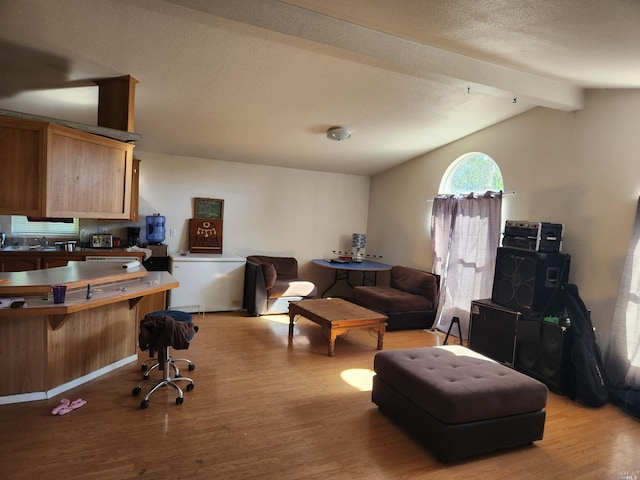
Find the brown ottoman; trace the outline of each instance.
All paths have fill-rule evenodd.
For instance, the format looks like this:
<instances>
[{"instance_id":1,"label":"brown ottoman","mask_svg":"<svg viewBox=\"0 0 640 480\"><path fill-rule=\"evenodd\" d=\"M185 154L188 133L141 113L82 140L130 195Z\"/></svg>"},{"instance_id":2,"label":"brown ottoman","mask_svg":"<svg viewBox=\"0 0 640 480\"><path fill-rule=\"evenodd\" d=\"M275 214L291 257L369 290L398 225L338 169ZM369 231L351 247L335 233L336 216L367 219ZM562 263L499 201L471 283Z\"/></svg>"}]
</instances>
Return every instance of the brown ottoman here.
<instances>
[{"instance_id":1,"label":"brown ottoman","mask_svg":"<svg viewBox=\"0 0 640 480\"><path fill-rule=\"evenodd\" d=\"M444 463L500 449L531 443L543 437L547 388L544 384L461 346L454 345L380 352L375 355L372 400L382 412L394 420L427 447Z\"/></svg>"}]
</instances>

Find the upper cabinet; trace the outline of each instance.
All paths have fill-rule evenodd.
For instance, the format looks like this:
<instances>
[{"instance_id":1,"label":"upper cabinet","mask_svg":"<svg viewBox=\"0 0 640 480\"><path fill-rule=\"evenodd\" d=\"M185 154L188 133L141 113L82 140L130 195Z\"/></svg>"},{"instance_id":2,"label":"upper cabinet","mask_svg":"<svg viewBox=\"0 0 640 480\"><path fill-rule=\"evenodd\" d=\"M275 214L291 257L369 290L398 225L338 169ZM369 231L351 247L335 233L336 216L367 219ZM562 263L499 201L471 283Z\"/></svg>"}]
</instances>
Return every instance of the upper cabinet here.
<instances>
[{"instance_id":1,"label":"upper cabinet","mask_svg":"<svg viewBox=\"0 0 640 480\"><path fill-rule=\"evenodd\" d=\"M0 115L0 214L51 217L66 217L136 221L138 217L138 197L139 161L133 159L133 144L98 135L95 129L69 128L80 125L41 117L29 118ZM119 130L115 133L133 132L134 118L135 86L138 82L133 76L125 76L95 80L99 90L98 113L98 127ZM123 139L120 134L112 138Z\"/></svg>"},{"instance_id":2,"label":"upper cabinet","mask_svg":"<svg viewBox=\"0 0 640 480\"><path fill-rule=\"evenodd\" d=\"M133 145L51 123L0 116L0 214L10 214L51 217L66 217L127 220L131 218L133 167Z\"/></svg>"},{"instance_id":3,"label":"upper cabinet","mask_svg":"<svg viewBox=\"0 0 640 480\"><path fill-rule=\"evenodd\" d=\"M43 215L45 201L44 197L46 153L45 145L46 137L46 124L39 122L21 121L6 117L0 117L0 168L2 172L0 176L0 214Z\"/></svg>"}]
</instances>

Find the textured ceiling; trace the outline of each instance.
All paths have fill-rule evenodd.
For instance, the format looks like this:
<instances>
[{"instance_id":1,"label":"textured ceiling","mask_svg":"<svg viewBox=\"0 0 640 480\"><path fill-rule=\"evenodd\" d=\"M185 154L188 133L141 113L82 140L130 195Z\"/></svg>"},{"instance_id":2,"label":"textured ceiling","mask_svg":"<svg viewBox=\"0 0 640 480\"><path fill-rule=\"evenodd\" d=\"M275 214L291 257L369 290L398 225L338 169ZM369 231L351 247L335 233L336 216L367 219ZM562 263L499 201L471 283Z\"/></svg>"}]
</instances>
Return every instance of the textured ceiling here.
<instances>
[{"instance_id":1,"label":"textured ceiling","mask_svg":"<svg viewBox=\"0 0 640 480\"><path fill-rule=\"evenodd\" d=\"M509 0L174 0L0 0L0 107L86 123L96 123L97 89L90 80L130 74L137 78L135 131L143 136L136 147L143 151L316 170L371 175L537 106L571 111L582 108L585 88L638 88L640 84L640 2L625 0L532 0L520 3ZM353 138L340 142L327 140L325 130L336 124L350 127Z\"/></svg>"}]
</instances>

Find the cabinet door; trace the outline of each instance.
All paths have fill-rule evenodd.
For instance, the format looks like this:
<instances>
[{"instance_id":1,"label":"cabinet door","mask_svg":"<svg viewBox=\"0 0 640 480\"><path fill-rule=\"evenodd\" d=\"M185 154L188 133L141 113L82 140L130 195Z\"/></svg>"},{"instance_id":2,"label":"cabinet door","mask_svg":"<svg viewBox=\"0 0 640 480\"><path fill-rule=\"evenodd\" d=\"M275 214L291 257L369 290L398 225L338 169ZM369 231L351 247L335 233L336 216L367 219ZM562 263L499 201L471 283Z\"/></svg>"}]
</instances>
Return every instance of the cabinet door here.
<instances>
[{"instance_id":1,"label":"cabinet door","mask_svg":"<svg viewBox=\"0 0 640 480\"><path fill-rule=\"evenodd\" d=\"M67 266L70 259L58 256L48 256L46 255L42 257L41 268L51 268L58 267Z\"/></svg>"},{"instance_id":2,"label":"cabinet door","mask_svg":"<svg viewBox=\"0 0 640 480\"><path fill-rule=\"evenodd\" d=\"M16 272L34 270L40 269L41 261L41 257L28 255L22 256L12 254L6 256L0 257L0 266L3 272Z\"/></svg>"},{"instance_id":3,"label":"cabinet door","mask_svg":"<svg viewBox=\"0 0 640 480\"><path fill-rule=\"evenodd\" d=\"M133 160L132 155L133 145L93 135L56 125L50 125L48 136L47 163L47 197L46 207L47 217L69 217L107 219L130 219Z\"/></svg>"},{"instance_id":4,"label":"cabinet door","mask_svg":"<svg viewBox=\"0 0 640 480\"><path fill-rule=\"evenodd\" d=\"M132 186L131 191L131 203L129 220L133 222L137 222L139 217L138 210L139 212L139 188L140 168L140 164L141 160L134 158L133 161Z\"/></svg>"},{"instance_id":5,"label":"cabinet door","mask_svg":"<svg viewBox=\"0 0 640 480\"><path fill-rule=\"evenodd\" d=\"M45 133L45 124L41 123L5 117L0 117L0 214L43 215L43 205L42 198L44 162L42 143Z\"/></svg>"}]
</instances>

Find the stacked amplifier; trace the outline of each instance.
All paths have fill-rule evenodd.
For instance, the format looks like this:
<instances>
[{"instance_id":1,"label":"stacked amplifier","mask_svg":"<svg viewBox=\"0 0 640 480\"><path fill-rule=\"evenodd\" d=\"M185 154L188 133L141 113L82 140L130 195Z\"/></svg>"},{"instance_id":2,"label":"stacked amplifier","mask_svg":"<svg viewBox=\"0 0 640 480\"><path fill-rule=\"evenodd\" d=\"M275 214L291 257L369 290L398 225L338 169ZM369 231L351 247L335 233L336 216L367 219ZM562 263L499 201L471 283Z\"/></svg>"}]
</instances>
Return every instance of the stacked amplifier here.
<instances>
[{"instance_id":1,"label":"stacked amplifier","mask_svg":"<svg viewBox=\"0 0 640 480\"><path fill-rule=\"evenodd\" d=\"M472 301L469 334L469 347L506 365L540 380L556 393L564 393L567 384L569 372L567 367L570 341L570 324L565 320L564 306L560 286L568 281L571 256L561 252L563 225L558 223L508 220L505 224L502 246L497 250L494 280L491 299Z\"/></svg>"},{"instance_id":2,"label":"stacked amplifier","mask_svg":"<svg viewBox=\"0 0 640 480\"><path fill-rule=\"evenodd\" d=\"M558 223L506 220L502 243L503 247L517 248L531 251L552 253L561 251L562 241L563 225Z\"/></svg>"},{"instance_id":3,"label":"stacked amplifier","mask_svg":"<svg viewBox=\"0 0 640 480\"><path fill-rule=\"evenodd\" d=\"M562 309L562 302L559 293L560 284L568 281L570 262L570 255L560 253L562 241L563 225L557 223L530 221L520 221L506 220L502 246L497 252L492 297L492 302L528 315L555 314Z\"/></svg>"}]
</instances>

